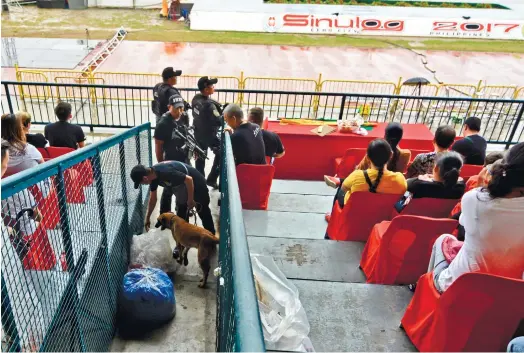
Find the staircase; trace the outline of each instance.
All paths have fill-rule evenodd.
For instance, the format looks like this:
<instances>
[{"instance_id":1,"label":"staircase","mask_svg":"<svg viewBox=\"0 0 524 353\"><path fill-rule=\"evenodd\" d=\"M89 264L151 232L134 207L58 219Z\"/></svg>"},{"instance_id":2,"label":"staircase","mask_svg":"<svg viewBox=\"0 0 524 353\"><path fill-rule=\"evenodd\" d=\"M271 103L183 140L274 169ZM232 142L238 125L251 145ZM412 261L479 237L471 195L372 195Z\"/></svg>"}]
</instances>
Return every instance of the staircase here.
<instances>
[{"instance_id":1,"label":"staircase","mask_svg":"<svg viewBox=\"0 0 524 353\"><path fill-rule=\"evenodd\" d=\"M112 38L109 40L107 42L89 62L81 69L83 77L87 77L90 72L94 72L116 49L124 39L127 34L126 30L122 27L120 27Z\"/></svg>"},{"instance_id":2,"label":"staircase","mask_svg":"<svg viewBox=\"0 0 524 353\"><path fill-rule=\"evenodd\" d=\"M327 225L323 215L331 210L335 190L328 187L322 182L279 180L274 179L267 211L244 210L243 214L251 253L271 256L282 271L297 287L311 327L309 337L316 351L416 351L405 333L399 327L400 320L412 296L407 287L366 284L362 271L358 268L363 248L365 244L361 242L341 242L323 239Z\"/></svg>"}]
</instances>

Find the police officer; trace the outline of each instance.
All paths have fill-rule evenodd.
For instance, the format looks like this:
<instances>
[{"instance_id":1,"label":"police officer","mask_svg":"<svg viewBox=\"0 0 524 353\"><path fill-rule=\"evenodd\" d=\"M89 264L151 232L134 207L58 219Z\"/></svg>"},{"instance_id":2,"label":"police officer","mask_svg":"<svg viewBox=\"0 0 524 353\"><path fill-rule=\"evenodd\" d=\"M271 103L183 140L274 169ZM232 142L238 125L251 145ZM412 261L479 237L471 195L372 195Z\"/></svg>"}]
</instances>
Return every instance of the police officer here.
<instances>
[{"instance_id":1,"label":"police officer","mask_svg":"<svg viewBox=\"0 0 524 353\"><path fill-rule=\"evenodd\" d=\"M181 95L177 88L173 86L177 84L177 77L182 75L182 70L174 70L173 67L166 67L162 73L163 82L159 83L153 87L153 95L154 99L152 102L152 109L157 119L157 124L159 121L161 116L168 111L168 101L171 96L176 95L182 96ZM189 123L187 115L182 117L182 120L188 127Z\"/></svg>"},{"instance_id":2,"label":"police officer","mask_svg":"<svg viewBox=\"0 0 524 353\"><path fill-rule=\"evenodd\" d=\"M214 154L214 159L211 171L206 180L207 184L215 189L218 189L217 181L220 171L220 141L217 135L218 129L222 124L221 113L221 105L209 97L215 92L214 84L218 82L217 78L206 77L201 77L198 81L198 86L200 93L196 94L192 101L192 107L193 121L195 136L199 146L206 152L210 147ZM195 163L196 169L205 176L205 160L200 158Z\"/></svg>"},{"instance_id":3,"label":"police officer","mask_svg":"<svg viewBox=\"0 0 524 353\"><path fill-rule=\"evenodd\" d=\"M158 162L169 161L178 161L190 164L187 151L183 149L185 141L182 136L187 134L187 128L181 121L182 114L184 111L184 100L180 95L176 94L169 98L168 105L168 111L161 116L154 131L155 149L155 154ZM172 193L169 188L165 188L161 197L161 208L165 213L171 210Z\"/></svg>"},{"instance_id":4,"label":"police officer","mask_svg":"<svg viewBox=\"0 0 524 353\"><path fill-rule=\"evenodd\" d=\"M162 199L166 189L176 196L177 215L189 222L189 215L188 211L195 208L202 221L203 227L215 235L215 229L209 205L210 201L209 192L204 177L194 168L187 164L175 161L166 161L147 168L142 165L138 165L132 168L131 173L131 178L134 182L135 190L141 184L145 184L150 185L150 196L146 214L145 223L146 232L150 227L150 218L157 202L157 189L160 184L164 189ZM160 214L170 211L170 205L166 204L161 199L160 210Z\"/></svg>"}]
</instances>

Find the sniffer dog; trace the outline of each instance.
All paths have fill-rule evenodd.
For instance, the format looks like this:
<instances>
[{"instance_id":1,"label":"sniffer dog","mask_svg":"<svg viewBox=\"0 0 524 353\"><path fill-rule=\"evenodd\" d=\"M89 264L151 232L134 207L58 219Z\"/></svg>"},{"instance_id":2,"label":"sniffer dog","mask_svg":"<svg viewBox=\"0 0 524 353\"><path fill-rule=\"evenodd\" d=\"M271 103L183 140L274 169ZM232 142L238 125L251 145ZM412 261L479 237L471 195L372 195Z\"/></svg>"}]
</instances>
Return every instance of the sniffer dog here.
<instances>
[{"instance_id":1,"label":"sniffer dog","mask_svg":"<svg viewBox=\"0 0 524 353\"><path fill-rule=\"evenodd\" d=\"M180 265L183 260L186 267L188 264L187 253L190 248L198 248L198 261L203 272L203 277L198 287L205 289L210 269L210 258L215 252L220 239L204 228L190 224L180 217L172 213L162 213L157 219L156 228L161 227L162 230L169 228L175 241L181 255L177 260Z\"/></svg>"}]
</instances>

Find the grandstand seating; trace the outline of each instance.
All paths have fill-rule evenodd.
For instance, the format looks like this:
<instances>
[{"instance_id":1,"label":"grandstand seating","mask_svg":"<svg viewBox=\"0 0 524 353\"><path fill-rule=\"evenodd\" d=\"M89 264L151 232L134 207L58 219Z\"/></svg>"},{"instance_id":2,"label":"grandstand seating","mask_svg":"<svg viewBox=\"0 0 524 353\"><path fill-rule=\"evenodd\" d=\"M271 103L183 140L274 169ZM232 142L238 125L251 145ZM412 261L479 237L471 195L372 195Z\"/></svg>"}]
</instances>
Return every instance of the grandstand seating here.
<instances>
[{"instance_id":1,"label":"grandstand seating","mask_svg":"<svg viewBox=\"0 0 524 353\"><path fill-rule=\"evenodd\" d=\"M267 209L271 187L275 171L275 167L272 165L263 165L241 164L236 167L237 176L242 206L244 209L263 210Z\"/></svg>"},{"instance_id":2,"label":"grandstand seating","mask_svg":"<svg viewBox=\"0 0 524 353\"><path fill-rule=\"evenodd\" d=\"M483 166L478 165L474 165L464 164L460 171L460 176L464 179L464 183L468 181L470 177L477 175L482 171L483 167Z\"/></svg>"},{"instance_id":3,"label":"grandstand seating","mask_svg":"<svg viewBox=\"0 0 524 353\"><path fill-rule=\"evenodd\" d=\"M337 158L335 160L335 169L337 177L343 179L347 177L355 168L366 154L366 148L349 148L345 153L343 157Z\"/></svg>"},{"instance_id":4,"label":"grandstand seating","mask_svg":"<svg viewBox=\"0 0 524 353\"><path fill-rule=\"evenodd\" d=\"M374 226L362 254L360 265L367 278L367 283L388 284L408 284L415 283L422 274L426 273L431 253L432 246L437 237L443 234L452 232L458 225L457 220L447 219L437 219L410 215L406 216L396 216L392 221L384 221Z\"/></svg>"},{"instance_id":5,"label":"grandstand seating","mask_svg":"<svg viewBox=\"0 0 524 353\"><path fill-rule=\"evenodd\" d=\"M462 351L483 351L487 352L504 351L524 316L524 306L521 301L524 296L524 281L520 280L480 273L468 273L461 276L442 295L435 289L432 273L427 273L419 279L415 293L401 321L403 328L415 346L421 351L457 352Z\"/></svg>"},{"instance_id":6,"label":"grandstand seating","mask_svg":"<svg viewBox=\"0 0 524 353\"><path fill-rule=\"evenodd\" d=\"M327 228L327 233L330 239L334 240L357 241L366 241L374 225L383 221L391 219L391 210L402 195L392 194L385 194L366 192L353 192L342 210L337 201L332 209L330 221ZM367 204L370 207L362 207Z\"/></svg>"},{"instance_id":7,"label":"grandstand seating","mask_svg":"<svg viewBox=\"0 0 524 353\"><path fill-rule=\"evenodd\" d=\"M416 156L420 154L432 152L428 150L422 150L410 149L411 153L410 162L412 162L415 158Z\"/></svg>"},{"instance_id":8,"label":"grandstand seating","mask_svg":"<svg viewBox=\"0 0 524 353\"><path fill-rule=\"evenodd\" d=\"M38 186L39 185L33 185L28 188L39 206L39 208L43 217L42 220L42 226L46 229L54 229L58 224L60 220L59 210L58 199L57 193L53 183L50 183L50 191L45 198L44 195Z\"/></svg>"},{"instance_id":9,"label":"grandstand seating","mask_svg":"<svg viewBox=\"0 0 524 353\"><path fill-rule=\"evenodd\" d=\"M82 186L88 186L92 184L94 179L92 166L90 160L85 160L72 168L79 172L82 177L79 181ZM74 149L66 147L47 147L43 148L38 148L38 149L44 158L44 160L49 160L66 154L75 151Z\"/></svg>"},{"instance_id":10,"label":"grandstand seating","mask_svg":"<svg viewBox=\"0 0 524 353\"><path fill-rule=\"evenodd\" d=\"M411 215L428 217L437 218L447 218L451 211L460 200L456 199L448 199L426 198L415 198L410 201L404 208L400 214L403 215ZM393 208L391 219L399 215L396 209Z\"/></svg>"}]
</instances>

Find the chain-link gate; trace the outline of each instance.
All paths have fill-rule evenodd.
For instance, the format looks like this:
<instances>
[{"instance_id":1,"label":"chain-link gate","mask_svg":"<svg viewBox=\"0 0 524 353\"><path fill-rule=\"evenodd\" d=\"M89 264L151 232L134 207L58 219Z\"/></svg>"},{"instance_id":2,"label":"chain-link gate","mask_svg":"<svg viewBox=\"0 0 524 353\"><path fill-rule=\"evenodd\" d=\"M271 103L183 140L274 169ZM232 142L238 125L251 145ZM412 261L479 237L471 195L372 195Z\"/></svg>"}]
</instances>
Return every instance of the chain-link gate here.
<instances>
[{"instance_id":1,"label":"chain-link gate","mask_svg":"<svg viewBox=\"0 0 524 353\"><path fill-rule=\"evenodd\" d=\"M130 169L138 163L151 163L150 136L150 124L144 124L106 140L62 156L51 148L44 150L45 163L2 180L2 245L2 257L1 293L2 351L104 351L108 349L114 334L118 298L123 276L127 271L131 236L142 229L147 188L143 187L135 190L129 176Z\"/></svg>"}]
</instances>

